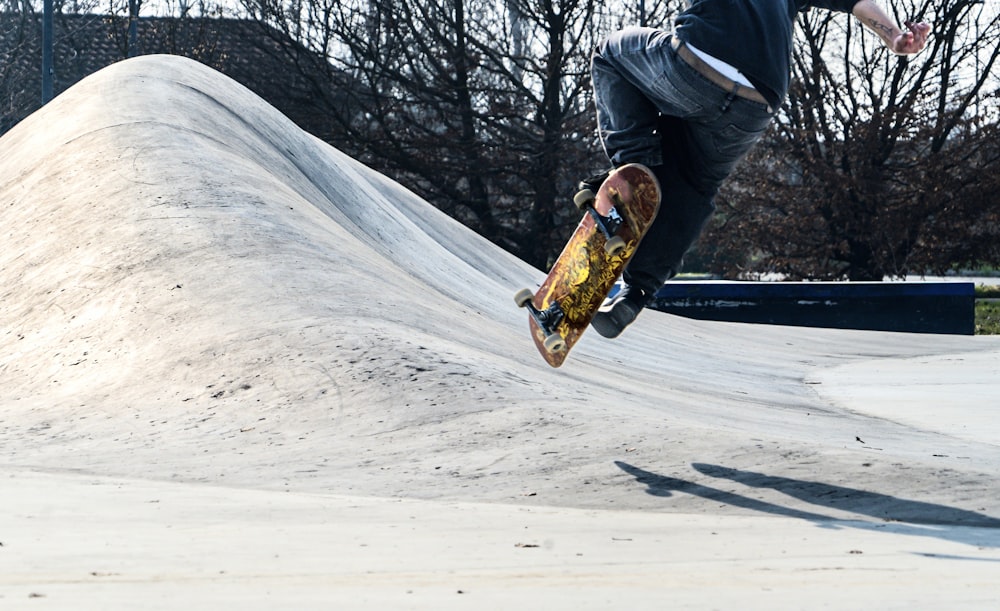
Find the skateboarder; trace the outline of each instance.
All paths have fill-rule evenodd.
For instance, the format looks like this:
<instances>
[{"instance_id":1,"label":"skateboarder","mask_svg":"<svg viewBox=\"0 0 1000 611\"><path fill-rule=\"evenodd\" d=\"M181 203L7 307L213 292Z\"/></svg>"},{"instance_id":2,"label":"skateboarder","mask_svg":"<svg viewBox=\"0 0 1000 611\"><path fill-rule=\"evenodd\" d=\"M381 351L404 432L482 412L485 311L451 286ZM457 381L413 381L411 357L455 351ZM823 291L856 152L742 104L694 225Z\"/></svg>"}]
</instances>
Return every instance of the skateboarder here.
<instances>
[{"instance_id":1,"label":"skateboarder","mask_svg":"<svg viewBox=\"0 0 1000 611\"><path fill-rule=\"evenodd\" d=\"M854 14L896 54L915 54L925 47L930 25L906 22L901 30L873 0L696 0L676 18L674 33L647 28L631 28L615 33L599 45L592 58L592 76L600 137L614 167L633 162L651 166L663 190L658 216L624 272L624 289L603 304L591 324L604 337L616 337L631 323L664 282L678 273L684 255L697 238L714 208L713 199L725 178L764 132L786 94L789 85L791 45L796 14L811 7ZM606 173L581 182L581 186L596 190Z\"/></svg>"}]
</instances>

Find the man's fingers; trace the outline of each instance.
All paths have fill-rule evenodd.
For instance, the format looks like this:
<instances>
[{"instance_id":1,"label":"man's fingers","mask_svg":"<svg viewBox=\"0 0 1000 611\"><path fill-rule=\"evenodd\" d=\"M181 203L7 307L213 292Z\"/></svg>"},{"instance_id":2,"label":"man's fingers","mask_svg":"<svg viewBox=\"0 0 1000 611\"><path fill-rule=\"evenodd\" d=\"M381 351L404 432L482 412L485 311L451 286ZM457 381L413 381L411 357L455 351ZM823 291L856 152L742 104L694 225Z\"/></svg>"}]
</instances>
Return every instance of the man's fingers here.
<instances>
[{"instance_id":1,"label":"man's fingers","mask_svg":"<svg viewBox=\"0 0 1000 611\"><path fill-rule=\"evenodd\" d=\"M905 21L904 24L908 31L902 34L899 46L897 52L909 54L916 53L924 48L928 34L930 30L930 25L924 22L916 23L909 21Z\"/></svg>"},{"instance_id":2,"label":"man's fingers","mask_svg":"<svg viewBox=\"0 0 1000 611\"><path fill-rule=\"evenodd\" d=\"M906 24L909 30L913 33L916 38L921 39L926 39L927 35L930 30L930 25L922 22L920 23L907 22Z\"/></svg>"}]
</instances>

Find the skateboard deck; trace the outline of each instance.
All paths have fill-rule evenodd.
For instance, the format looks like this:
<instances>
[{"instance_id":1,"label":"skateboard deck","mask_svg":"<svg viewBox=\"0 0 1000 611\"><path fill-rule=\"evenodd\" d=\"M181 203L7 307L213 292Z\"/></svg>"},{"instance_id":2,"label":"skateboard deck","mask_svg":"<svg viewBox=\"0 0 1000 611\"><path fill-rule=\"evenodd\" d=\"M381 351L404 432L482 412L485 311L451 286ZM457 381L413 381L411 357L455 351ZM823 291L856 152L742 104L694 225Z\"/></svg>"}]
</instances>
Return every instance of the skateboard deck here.
<instances>
[{"instance_id":1,"label":"skateboard deck","mask_svg":"<svg viewBox=\"0 0 1000 611\"><path fill-rule=\"evenodd\" d=\"M516 304L528 309L531 335L539 352L550 366L559 368L584 332L624 269L653 220L659 207L660 189L657 179L647 167L637 164L628 164L613 171L595 195L588 191L577 193L576 203L586 213L540 287L533 295L529 288L515 294Z\"/></svg>"}]
</instances>

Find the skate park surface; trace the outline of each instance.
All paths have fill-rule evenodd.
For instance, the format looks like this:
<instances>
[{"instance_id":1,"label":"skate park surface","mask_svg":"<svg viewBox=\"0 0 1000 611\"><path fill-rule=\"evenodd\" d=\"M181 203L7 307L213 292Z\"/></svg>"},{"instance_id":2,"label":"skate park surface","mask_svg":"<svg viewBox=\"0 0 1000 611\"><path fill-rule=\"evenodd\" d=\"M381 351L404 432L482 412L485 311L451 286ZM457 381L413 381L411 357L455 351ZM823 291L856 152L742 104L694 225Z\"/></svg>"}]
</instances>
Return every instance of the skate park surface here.
<instances>
[{"instance_id":1,"label":"skate park surface","mask_svg":"<svg viewBox=\"0 0 1000 611\"><path fill-rule=\"evenodd\" d=\"M527 316L511 299L517 288L538 286L544 275L446 217L406 189L303 132L245 88L194 61L151 55L115 64L76 85L0 138L0 609L608 609L997 608L1000 597L1000 338L813 329L706 322L646 311L618 341L587 334L561 369L548 369L527 337Z\"/></svg>"}]
</instances>

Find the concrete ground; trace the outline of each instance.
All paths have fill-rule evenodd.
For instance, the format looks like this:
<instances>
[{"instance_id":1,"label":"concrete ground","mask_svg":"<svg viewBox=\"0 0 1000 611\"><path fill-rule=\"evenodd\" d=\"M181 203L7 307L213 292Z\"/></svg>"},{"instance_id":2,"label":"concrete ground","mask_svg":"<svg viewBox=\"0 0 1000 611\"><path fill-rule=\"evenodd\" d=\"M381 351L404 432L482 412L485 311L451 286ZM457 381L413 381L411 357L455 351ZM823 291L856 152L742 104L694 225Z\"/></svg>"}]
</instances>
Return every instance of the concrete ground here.
<instances>
[{"instance_id":1,"label":"concrete ground","mask_svg":"<svg viewBox=\"0 0 1000 611\"><path fill-rule=\"evenodd\" d=\"M258 608L477 609L741 608L992 608L1000 604L1000 338L895 334L711 323L647 312L616 342L587 335L562 369L551 370L536 355L512 293L544 276L453 222L405 189L309 136L241 86L191 60L153 55L122 62L78 84L0 139L0 596L4 609Z\"/></svg>"}]
</instances>

